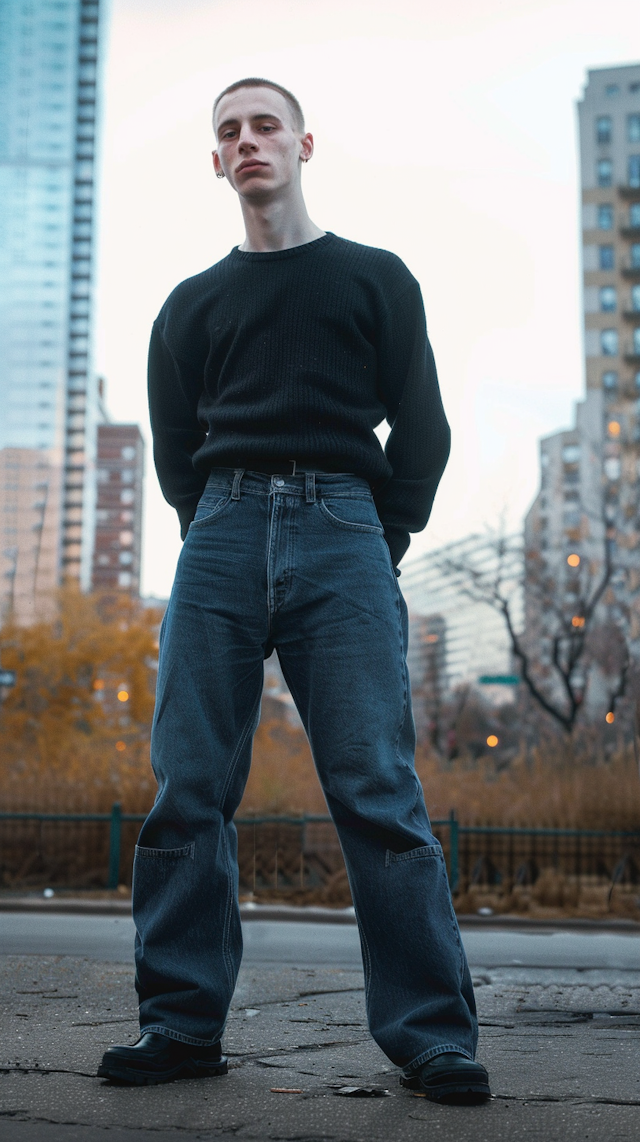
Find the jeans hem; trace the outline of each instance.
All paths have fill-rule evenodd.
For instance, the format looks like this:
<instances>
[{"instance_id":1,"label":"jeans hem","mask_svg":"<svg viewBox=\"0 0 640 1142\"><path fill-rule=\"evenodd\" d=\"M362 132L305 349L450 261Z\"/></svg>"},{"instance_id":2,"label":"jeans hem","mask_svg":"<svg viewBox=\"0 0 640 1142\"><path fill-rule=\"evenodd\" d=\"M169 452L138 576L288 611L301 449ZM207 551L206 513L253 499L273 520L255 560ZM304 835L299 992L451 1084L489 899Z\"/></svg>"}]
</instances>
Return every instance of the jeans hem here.
<instances>
[{"instance_id":1,"label":"jeans hem","mask_svg":"<svg viewBox=\"0 0 640 1142\"><path fill-rule=\"evenodd\" d=\"M460 1054L472 1061L474 1056L464 1048L457 1044L450 1043L437 1046L424 1051L409 1064L403 1068L403 1073L404 1077L409 1078L413 1077L418 1070L427 1062L438 1055L446 1053L455 1053Z\"/></svg>"},{"instance_id":2,"label":"jeans hem","mask_svg":"<svg viewBox=\"0 0 640 1142\"><path fill-rule=\"evenodd\" d=\"M206 1040L182 1034L162 1025L150 1025L140 1028L140 1032L141 1036L147 1033L154 1033L163 1035L172 1039L189 1045L207 1047L211 1047L220 1042L220 1038Z\"/></svg>"}]
</instances>

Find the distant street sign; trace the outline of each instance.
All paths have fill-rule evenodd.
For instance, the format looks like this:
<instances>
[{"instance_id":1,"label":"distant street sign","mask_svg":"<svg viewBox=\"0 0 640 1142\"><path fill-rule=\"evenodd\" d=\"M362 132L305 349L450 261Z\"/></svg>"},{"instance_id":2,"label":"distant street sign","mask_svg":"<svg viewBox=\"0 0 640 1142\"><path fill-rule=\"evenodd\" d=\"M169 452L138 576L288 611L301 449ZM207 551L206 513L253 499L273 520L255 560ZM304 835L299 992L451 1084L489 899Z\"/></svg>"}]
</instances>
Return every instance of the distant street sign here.
<instances>
[{"instance_id":1,"label":"distant street sign","mask_svg":"<svg viewBox=\"0 0 640 1142\"><path fill-rule=\"evenodd\" d=\"M483 675L478 678L478 683L482 685L504 685L509 686L518 685L521 680L519 676L513 675Z\"/></svg>"},{"instance_id":2,"label":"distant street sign","mask_svg":"<svg viewBox=\"0 0 640 1142\"><path fill-rule=\"evenodd\" d=\"M16 680L16 672L9 670L0 670L0 687L11 687L15 686Z\"/></svg>"}]
</instances>

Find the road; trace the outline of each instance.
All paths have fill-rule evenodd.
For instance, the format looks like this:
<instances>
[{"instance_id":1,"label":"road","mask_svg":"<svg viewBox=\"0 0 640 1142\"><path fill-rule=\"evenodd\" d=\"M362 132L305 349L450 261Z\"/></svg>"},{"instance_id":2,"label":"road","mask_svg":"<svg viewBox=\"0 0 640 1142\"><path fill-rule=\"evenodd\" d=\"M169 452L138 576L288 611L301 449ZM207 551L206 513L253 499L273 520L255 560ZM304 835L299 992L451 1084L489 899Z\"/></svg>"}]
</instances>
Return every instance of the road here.
<instances>
[{"instance_id":1,"label":"road","mask_svg":"<svg viewBox=\"0 0 640 1142\"><path fill-rule=\"evenodd\" d=\"M640 934L562 931L533 932L463 929L465 948L472 968L519 968L640 971ZM66 955L106 962L131 963L133 951L134 927L129 917L2 913L0 917L0 955ZM356 926L282 921L255 920L243 925L245 964L281 964L362 968Z\"/></svg>"}]
</instances>

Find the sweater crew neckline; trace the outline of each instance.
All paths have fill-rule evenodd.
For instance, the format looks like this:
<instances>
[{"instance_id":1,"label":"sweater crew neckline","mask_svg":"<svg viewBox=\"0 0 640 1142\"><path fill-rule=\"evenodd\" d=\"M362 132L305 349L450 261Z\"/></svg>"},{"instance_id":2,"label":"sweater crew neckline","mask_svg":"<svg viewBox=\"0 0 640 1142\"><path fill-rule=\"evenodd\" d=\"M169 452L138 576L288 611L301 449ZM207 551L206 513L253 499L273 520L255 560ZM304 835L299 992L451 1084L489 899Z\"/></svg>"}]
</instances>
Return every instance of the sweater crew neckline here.
<instances>
[{"instance_id":1,"label":"sweater crew neckline","mask_svg":"<svg viewBox=\"0 0 640 1142\"><path fill-rule=\"evenodd\" d=\"M281 250L260 252L256 251L241 251L237 245L232 249L229 256L235 260L254 261L268 261L281 260L291 257L303 255L322 248L333 241L336 235L328 231L324 235L308 242Z\"/></svg>"}]
</instances>

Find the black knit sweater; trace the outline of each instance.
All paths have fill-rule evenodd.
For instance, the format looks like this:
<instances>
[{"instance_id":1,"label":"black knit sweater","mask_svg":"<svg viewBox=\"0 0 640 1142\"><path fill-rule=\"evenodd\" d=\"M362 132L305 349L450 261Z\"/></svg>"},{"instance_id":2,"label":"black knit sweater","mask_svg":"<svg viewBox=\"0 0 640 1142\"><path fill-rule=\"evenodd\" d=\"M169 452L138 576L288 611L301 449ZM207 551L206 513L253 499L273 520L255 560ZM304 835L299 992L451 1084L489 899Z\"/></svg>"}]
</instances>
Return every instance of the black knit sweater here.
<instances>
[{"instance_id":1,"label":"black knit sweater","mask_svg":"<svg viewBox=\"0 0 640 1142\"><path fill-rule=\"evenodd\" d=\"M260 462L295 458L300 467L354 473L369 480L395 567L409 546L409 532L424 529L449 452L450 435L441 400L419 286L401 260L389 252L356 244L329 233L313 242L277 252L257 253L235 250L211 268L181 283L170 295L154 324L149 352L149 396L156 468L164 496L177 510L184 537L213 466L259 468ZM386 418L392 427L384 452L373 430Z\"/></svg>"}]
</instances>

